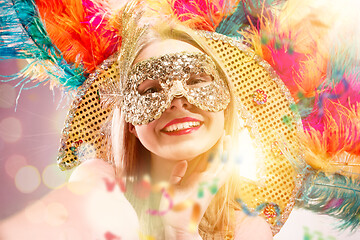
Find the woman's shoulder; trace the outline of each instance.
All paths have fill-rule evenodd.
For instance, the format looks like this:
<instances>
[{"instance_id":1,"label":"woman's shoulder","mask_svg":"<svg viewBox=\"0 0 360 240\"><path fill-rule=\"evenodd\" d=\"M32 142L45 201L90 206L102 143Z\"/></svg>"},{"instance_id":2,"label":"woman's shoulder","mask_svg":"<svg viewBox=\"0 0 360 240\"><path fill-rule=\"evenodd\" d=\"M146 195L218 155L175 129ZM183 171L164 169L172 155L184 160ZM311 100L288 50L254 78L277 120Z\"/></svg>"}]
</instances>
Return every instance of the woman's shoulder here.
<instances>
[{"instance_id":1,"label":"woman's shoulder","mask_svg":"<svg viewBox=\"0 0 360 240\"><path fill-rule=\"evenodd\" d=\"M265 219L259 216L250 216L241 211L235 211L236 224L235 229L235 234L234 239L237 240L249 239L256 240L268 240L273 239L272 231L271 230L270 226L266 221Z\"/></svg>"}]
</instances>

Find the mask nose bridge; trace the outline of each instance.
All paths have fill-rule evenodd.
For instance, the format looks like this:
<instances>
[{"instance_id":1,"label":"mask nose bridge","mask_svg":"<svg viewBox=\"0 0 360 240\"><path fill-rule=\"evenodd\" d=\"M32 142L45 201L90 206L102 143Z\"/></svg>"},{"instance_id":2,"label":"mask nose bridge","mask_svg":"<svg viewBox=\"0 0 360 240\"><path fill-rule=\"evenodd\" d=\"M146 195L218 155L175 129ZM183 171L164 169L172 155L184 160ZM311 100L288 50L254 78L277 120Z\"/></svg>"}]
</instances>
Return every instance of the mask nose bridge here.
<instances>
[{"instance_id":1,"label":"mask nose bridge","mask_svg":"<svg viewBox=\"0 0 360 240\"><path fill-rule=\"evenodd\" d=\"M170 94L171 99L175 98L179 98L184 97L186 98L186 90L184 88L183 84L181 80L175 80L173 84L170 89Z\"/></svg>"},{"instance_id":2,"label":"mask nose bridge","mask_svg":"<svg viewBox=\"0 0 360 240\"><path fill-rule=\"evenodd\" d=\"M189 101L187 91L184 87L183 82L184 81L179 80L175 80L173 84L169 90L169 99L171 103L174 99L175 98L179 98L183 97L188 101Z\"/></svg>"}]
</instances>

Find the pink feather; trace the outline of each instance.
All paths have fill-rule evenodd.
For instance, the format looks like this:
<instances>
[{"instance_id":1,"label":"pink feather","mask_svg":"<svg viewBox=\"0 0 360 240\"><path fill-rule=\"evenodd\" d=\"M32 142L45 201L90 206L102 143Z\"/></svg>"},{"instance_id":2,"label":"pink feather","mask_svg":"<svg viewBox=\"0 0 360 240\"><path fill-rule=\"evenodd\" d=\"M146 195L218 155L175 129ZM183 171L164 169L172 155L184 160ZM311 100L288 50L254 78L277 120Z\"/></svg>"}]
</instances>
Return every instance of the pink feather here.
<instances>
[{"instance_id":1,"label":"pink feather","mask_svg":"<svg viewBox=\"0 0 360 240\"><path fill-rule=\"evenodd\" d=\"M173 13L181 22L185 22L191 27L200 30L216 31L214 30L223 19L225 15L232 11L238 0L181 0L168 0L171 7Z\"/></svg>"},{"instance_id":2,"label":"pink feather","mask_svg":"<svg viewBox=\"0 0 360 240\"><path fill-rule=\"evenodd\" d=\"M333 155L340 151L345 151L352 154L360 155L360 105L359 107L360 98L359 94L360 90L360 83L357 74L346 74L341 81L334 86L330 86L323 90L316 98L314 111L305 119L303 121L305 129L311 133L312 129L316 129L318 131L324 136L326 136L325 141L327 148L327 152L331 155Z\"/></svg>"}]
</instances>

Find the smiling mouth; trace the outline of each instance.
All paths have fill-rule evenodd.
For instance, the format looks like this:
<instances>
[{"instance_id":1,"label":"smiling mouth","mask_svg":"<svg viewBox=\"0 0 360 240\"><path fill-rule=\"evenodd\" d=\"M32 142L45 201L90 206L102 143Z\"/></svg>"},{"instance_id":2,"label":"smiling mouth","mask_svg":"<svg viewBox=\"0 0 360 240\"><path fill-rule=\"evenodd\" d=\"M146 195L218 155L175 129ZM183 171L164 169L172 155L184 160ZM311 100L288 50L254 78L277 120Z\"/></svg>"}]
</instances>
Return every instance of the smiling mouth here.
<instances>
[{"instance_id":1,"label":"smiling mouth","mask_svg":"<svg viewBox=\"0 0 360 240\"><path fill-rule=\"evenodd\" d=\"M201 123L199 121L195 121L193 122L185 122L181 123L173 124L162 129L163 132L170 133L185 130L189 129L196 128L200 127Z\"/></svg>"},{"instance_id":2,"label":"smiling mouth","mask_svg":"<svg viewBox=\"0 0 360 240\"><path fill-rule=\"evenodd\" d=\"M192 133L192 132L197 130L202 126L202 122L197 119L189 117L186 117L182 118L178 118L171 121L160 131L168 135L182 135Z\"/></svg>"}]
</instances>

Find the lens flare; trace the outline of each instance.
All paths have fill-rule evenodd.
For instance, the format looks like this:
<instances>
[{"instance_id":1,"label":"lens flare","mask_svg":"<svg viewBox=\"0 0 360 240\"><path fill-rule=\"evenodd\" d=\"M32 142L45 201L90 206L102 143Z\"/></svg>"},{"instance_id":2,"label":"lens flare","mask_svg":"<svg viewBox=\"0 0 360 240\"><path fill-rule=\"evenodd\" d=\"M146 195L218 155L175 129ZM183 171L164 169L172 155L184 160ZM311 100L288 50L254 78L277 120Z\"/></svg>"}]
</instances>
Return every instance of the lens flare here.
<instances>
[{"instance_id":1,"label":"lens flare","mask_svg":"<svg viewBox=\"0 0 360 240\"><path fill-rule=\"evenodd\" d=\"M40 173L39 173L38 169L33 166L28 165L23 167L18 170L15 176L15 184L18 190L23 193L31 193L35 191L39 186L41 181Z\"/></svg>"},{"instance_id":2,"label":"lens flare","mask_svg":"<svg viewBox=\"0 0 360 240\"><path fill-rule=\"evenodd\" d=\"M58 188L59 187L65 183L66 183L67 177L67 176L66 172L61 171L56 164L50 164L52 165L48 165L44 170L42 174L42 179L44 184L48 187L52 189Z\"/></svg>"},{"instance_id":3,"label":"lens flare","mask_svg":"<svg viewBox=\"0 0 360 240\"><path fill-rule=\"evenodd\" d=\"M20 139L22 135L22 125L20 121L16 118L12 117L10 117L3 119L0 123L0 137L5 141L3 142L12 143L16 142Z\"/></svg>"}]
</instances>

